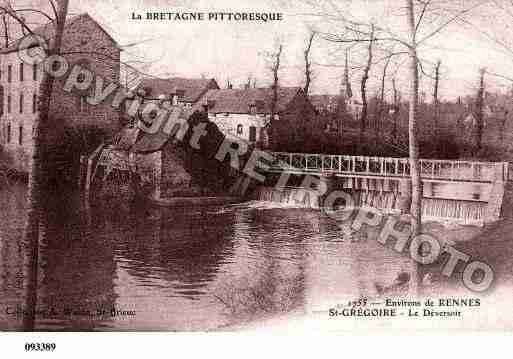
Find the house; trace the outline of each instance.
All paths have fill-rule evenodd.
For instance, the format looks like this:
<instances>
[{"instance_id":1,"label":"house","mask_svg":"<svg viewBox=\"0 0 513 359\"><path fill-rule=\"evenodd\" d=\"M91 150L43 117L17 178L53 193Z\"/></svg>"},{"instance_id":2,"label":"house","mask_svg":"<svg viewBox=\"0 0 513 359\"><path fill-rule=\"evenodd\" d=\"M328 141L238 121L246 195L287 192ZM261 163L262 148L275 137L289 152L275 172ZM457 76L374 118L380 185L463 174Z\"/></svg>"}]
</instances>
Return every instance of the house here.
<instances>
[{"instance_id":1,"label":"house","mask_svg":"<svg viewBox=\"0 0 513 359\"><path fill-rule=\"evenodd\" d=\"M338 112L340 96L323 94L324 95L310 95L309 97L310 101L314 107L319 113L324 115L331 114L337 114Z\"/></svg>"},{"instance_id":2,"label":"house","mask_svg":"<svg viewBox=\"0 0 513 359\"><path fill-rule=\"evenodd\" d=\"M346 99L346 100L345 104L347 113L349 113L355 120L359 120L361 116L363 109L363 103L351 97L351 98Z\"/></svg>"},{"instance_id":3,"label":"house","mask_svg":"<svg viewBox=\"0 0 513 359\"><path fill-rule=\"evenodd\" d=\"M339 109L341 105L345 108L341 109L353 117L357 121L361 115L363 104L357 100L352 97L348 97L339 95L325 95L310 95L309 98L312 104L315 108L320 114L329 115L339 115Z\"/></svg>"},{"instance_id":4,"label":"house","mask_svg":"<svg viewBox=\"0 0 513 359\"><path fill-rule=\"evenodd\" d=\"M145 132L137 127L124 127L114 138L113 143L102 150L98 166L100 175L105 181L114 176L115 172L129 172L136 176L125 176L125 178L137 178L138 188L143 194L148 195L156 199L170 197L186 197L205 194L209 191L222 190L226 189L225 181L231 171L229 162L220 162L214 156L225 137L213 123L209 121L206 112L194 112L181 106L175 105L168 108L170 114L169 121L176 123L183 121L187 122L188 128L182 139L178 138L173 132L158 131L154 133ZM204 122L206 134L199 141L199 148L193 148L190 143L195 127Z\"/></svg>"},{"instance_id":5,"label":"house","mask_svg":"<svg viewBox=\"0 0 513 359\"><path fill-rule=\"evenodd\" d=\"M0 145L11 166L19 171L28 172L33 151L33 130L34 122L38 115L37 101L39 88L43 73L42 65L31 65L20 60L18 45L21 38L9 46L0 50ZM119 82L120 70L120 47L104 28L86 13L67 18L62 43L61 52L69 65L70 69L77 64L90 70L104 80L104 84ZM91 105L85 100L94 88L94 83L90 90L68 92L63 89L67 76L54 82L50 106L51 141L56 146L63 142L62 135L70 129L77 130L96 128L107 136L119 130L120 111L108 104ZM34 29L34 33L48 39L52 38L54 31L54 24L48 24ZM86 142L93 148L101 138L88 138ZM90 148L83 148L84 152L88 152Z\"/></svg>"},{"instance_id":6,"label":"house","mask_svg":"<svg viewBox=\"0 0 513 359\"><path fill-rule=\"evenodd\" d=\"M259 143L266 146L267 138L265 129L271 122L271 116L274 93L273 88L247 88L243 89L216 89L208 91L197 106L205 106L207 110L210 121L216 124L223 133L228 136L235 136L251 143ZM301 88L297 87L279 87L273 123L276 128L283 127L276 124L280 123L286 126L290 132L300 128L299 124L315 117L316 111Z\"/></svg>"},{"instance_id":7,"label":"house","mask_svg":"<svg viewBox=\"0 0 513 359\"><path fill-rule=\"evenodd\" d=\"M135 90L144 89L144 100L155 101L161 100L162 96L171 101L172 105L179 105L188 108L192 108L205 93L212 89L219 89L217 82L213 79L191 78L172 77L164 79L160 78L144 78Z\"/></svg>"}]
</instances>

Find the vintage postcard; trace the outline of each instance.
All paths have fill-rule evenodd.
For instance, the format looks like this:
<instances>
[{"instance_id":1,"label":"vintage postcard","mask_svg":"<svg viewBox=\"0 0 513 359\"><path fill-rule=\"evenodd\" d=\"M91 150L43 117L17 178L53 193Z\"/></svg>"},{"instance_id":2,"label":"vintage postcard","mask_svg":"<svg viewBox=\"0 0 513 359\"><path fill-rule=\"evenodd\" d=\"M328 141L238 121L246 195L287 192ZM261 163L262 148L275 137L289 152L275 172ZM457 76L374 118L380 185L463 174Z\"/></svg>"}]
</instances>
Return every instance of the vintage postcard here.
<instances>
[{"instance_id":1,"label":"vintage postcard","mask_svg":"<svg viewBox=\"0 0 513 359\"><path fill-rule=\"evenodd\" d=\"M513 156L513 77L512 2L504 0L57 0L1 0L0 11L0 332L92 331L113 332L226 332L267 331L348 333L399 330L411 332L481 330L510 332L513 328L513 194L508 165ZM56 343L26 342L24 351L55 351Z\"/></svg>"}]
</instances>

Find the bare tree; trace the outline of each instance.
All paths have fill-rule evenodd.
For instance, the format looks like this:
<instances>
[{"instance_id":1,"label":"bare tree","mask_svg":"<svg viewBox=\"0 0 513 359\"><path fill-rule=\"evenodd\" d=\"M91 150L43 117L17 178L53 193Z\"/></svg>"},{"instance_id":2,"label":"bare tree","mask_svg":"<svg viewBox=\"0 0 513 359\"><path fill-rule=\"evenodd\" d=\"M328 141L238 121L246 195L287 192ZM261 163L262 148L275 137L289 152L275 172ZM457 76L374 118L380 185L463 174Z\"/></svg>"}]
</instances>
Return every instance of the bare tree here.
<instances>
[{"instance_id":1,"label":"bare tree","mask_svg":"<svg viewBox=\"0 0 513 359\"><path fill-rule=\"evenodd\" d=\"M245 90L246 89L250 89L252 86L252 75L250 74L248 74L246 82L244 85Z\"/></svg>"},{"instance_id":2,"label":"bare tree","mask_svg":"<svg viewBox=\"0 0 513 359\"><path fill-rule=\"evenodd\" d=\"M277 39L276 51L266 52L263 53L264 58L267 63L267 67L272 76L270 107L270 114L269 118L266 122L265 127L262 131L263 143L265 147L273 143L273 130L272 125L276 115L279 96L279 75L282 64L282 55L284 46L281 40Z\"/></svg>"},{"instance_id":3,"label":"bare tree","mask_svg":"<svg viewBox=\"0 0 513 359\"><path fill-rule=\"evenodd\" d=\"M281 65L281 60L283 49L283 44L279 42L277 51L272 54L271 55L272 62L270 66L271 68L273 78L272 89L273 90L272 97L271 106L270 121L273 122L274 118L277 111L277 106L279 94L279 73Z\"/></svg>"},{"instance_id":4,"label":"bare tree","mask_svg":"<svg viewBox=\"0 0 513 359\"><path fill-rule=\"evenodd\" d=\"M418 126L420 70L425 74L422 63L419 57L419 48L427 43L452 24L459 21L472 10L483 4L482 2L470 2L470 6L462 8L461 5L453 6L451 2L432 0L415 1L411 0L405 0L406 9L407 31L408 38L399 35L386 26L380 26L373 21L371 24L349 18L347 7L343 9L339 8L335 2L327 1L331 6L328 12L325 7L320 15L325 19L336 19L331 22L338 22L339 34L330 29L327 33L320 32L325 40L337 43L365 43L380 44L385 43L399 45L405 50L397 54L407 54L409 59L408 74L408 82L410 86L408 126L410 168L412 191L411 214L414 218L413 229L414 235L420 232L422 196L419 162ZM416 15L416 5L419 10Z\"/></svg>"},{"instance_id":5,"label":"bare tree","mask_svg":"<svg viewBox=\"0 0 513 359\"><path fill-rule=\"evenodd\" d=\"M416 25L413 0L405 0L407 13L406 17L408 26L409 36L409 43L408 50L410 62L409 65L409 79L410 85L409 108L408 130L409 144L409 150L410 170L412 189L411 212L413 217L412 226L412 232L415 236L420 234L421 228L422 185L420 175L419 159L418 130L417 122L418 116L419 92L419 63L417 49Z\"/></svg>"},{"instance_id":6,"label":"bare tree","mask_svg":"<svg viewBox=\"0 0 513 359\"><path fill-rule=\"evenodd\" d=\"M38 114L33 122L34 133L33 138L34 146L29 176L28 199L28 212L25 235L25 245L27 249L28 259L27 267L29 271L25 284L26 297L25 306L30 309L24 312L23 321L23 328L27 330L34 330L35 309L37 302L37 274L39 250L39 240L40 218L45 198L46 181L48 177L48 165L45 161L48 147L48 133L49 111L54 82L54 78L43 72L38 94ZM50 40L46 52L48 56L60 54L61 47L68 7L68 0L49 0L55 14L53 21L55 28L54 36ZM23 17L19 15L19 11L7 4L0 7L3 12L19 23L25 33L33 33L32 29L28 26ZM38 9L33 11L41 13Z\"/></svg>"},{"instance_id":7,"label":"bare tree","mask_svg":"<svg viewBox=\"0 0 513 359\"><path fill-rule=\"evenodd\" d=\"M392 138L394 143L397 142L398 133L398 122L400 107L400 95L398 89L397 90L396 79L394 78L392 79L393 93L393 107L392 122L393 120L392 129Z\"/></svg>"},{"instance_id":8,"label":"bare tree","mask_svg":"<svg viewBox=\"0 0 513 359\"><path fill-rule=\"evenodd\" d=\"M479 86L476 98L474 115L476 120L475 127L475 149L478 153L482 148L482 141L484 125L484 106L485 84L485 79L486 69L482 68L479 72L480 72L479 81Z\"/></svg>"},{"instance_id":9,"label":"bare tree","mask_svg":"<svg viewBox=\"0 0 513 359\"><path fill-rule=\"evenodd\" d=\"M307 43L306 47L304 51L305 69L305 81L304 92L306 96L308 96L311 83L312 79L312 71L311 67L312 65L310 56L311 52L312 45L316 34L314 31L311 31L307 41Z\"/></svg>"},{"instance_id":10,"label":"bare tree","mask_svg":"<svg viewBox=\"0 0 513 359\"><path fill-rule=\"evenodd\" d=\"M437 140L439 131L439 119L440 115L439 96L440 69L441 65L441 60L438 60L436 64L435 71L435 79L433 97L434 112L433 115L433 130L435 141Z\"/></svg>"},{"instance_id":11,"label":"bare tree","mask_svg":"<svg viewBox=\"0 0 513 359\"><path fill-rule=\"evenodd\" d=\"M366 129L366 126L368 109L367 92L366 93L367 81L368 81L373 59L373 50L375 27L372 23L370 33L368 44L368 56L366 66L365 66L361 82L362 109L360 121L360 138L362 139L364 133Z\"/></svg>"},{"instance_id":12,"label":"bare tree","mask_svg":"<svg viewBox=\"0 0 513 359\"><path fill-rule=\"evenodd\" d=\"M504 140L504 134L506 129L506 125L508 117L509 111L505 108L504 107L501 119L501 126L500 137L501 145L503 144Z\"/></svg>"},{"instance_id":13,"label":"bare tree","mask_svg":"<svg viewBox=\"0 0 513 359\"><path fill-rule=\"evenodd\" d=\"M379 98L378 103L376 107L375 120L375 131L376 137L381 129L381 124L384 110L385 106L385 93L386 79L387 71L391 61L392 57L393 56L389 56L386 61L384 66L381 78L381 82Z\"/></svg>"}]
</instances>

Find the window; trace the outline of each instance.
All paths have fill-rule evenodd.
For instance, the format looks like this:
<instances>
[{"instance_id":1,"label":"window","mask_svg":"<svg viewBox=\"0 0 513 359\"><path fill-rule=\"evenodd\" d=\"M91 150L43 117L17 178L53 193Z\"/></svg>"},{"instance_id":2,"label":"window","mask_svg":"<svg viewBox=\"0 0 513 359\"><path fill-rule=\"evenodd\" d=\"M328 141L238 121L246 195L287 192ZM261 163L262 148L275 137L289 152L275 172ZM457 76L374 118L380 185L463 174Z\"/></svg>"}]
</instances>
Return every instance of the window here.
<instances>
[{"instance_id":1,"label":"window","mask_svg":"<svg viewBox=\"0 0 513 359\"><path fill-rule=\"evenodd\" d=\"M23 113L24 97L24 95L22 94L20 94L19 103L19 112L20 114Z\"/></svg>"},{"instance_id":2,"label":"window","mask_svg":"<svg viewBox=\"0 0 513 359\"><path fill-rule=\"evenodd\" d=\"M19 142L18 140L19 145L22 145L23 143L23 126L20 126L19 129L19 140L18 138Z\"/></svg>"},{"instance_id":3,"label":"window","mask_svg":"<svg viewBox=\"0 0 513 359\"><path fill-rule=\"evenodd\" d=\"M10 113L11 113L11 97L9 94L7 97L7 112Z\"/></svg>"},{"instance_id":4,"label":"window","mask_svg":"<svg viewBox=\"0 0 513 359\"><path fill-rule=\"evenodd\" d=\"M35 113L37 112L37 102L38 100L37 95L35 92L33 95L32 112Z\"/></svg>"},{"instance_id":5,"label":"window","mask_svg":"<svg viewBox=\"0 0 513 359\"><path fill-rule=\"evenodd\" d=\"M7 127L7 143L10 143L11 141L11 124L9 123Z\"/></svg>"},{"instance_id":6,"label":"window","mask_svg":"<svg viewBox=\"0 0 513 359\"><path fill-rule=\"evenodd\" d=\"M10 84L12 81L12 65L8 65L8 78L7 80Z\"/></svg>"},{"instance_id":7,"label":"window","mask_svg":"<svg viewBox=\"0 0 513 359\"><path fill-rule=\"evenodd\" d=\"M237 127L237 135L242 135L243 133L243 125L241 124L240 123Z\"/></svg>"},{"instance_id":8,"label":"window","mask_svg":"<svg viewBox=\"0 0 513 359\"><path fill-rule=\"evenodd\" d=\"M249 141L251 142L255 142L256 140L256 127L252 126L250 126L249 129Z\"/></svg>"},{"instance_id":9,"label":"window","mask_svg":"<svg viewBox=\"0 0 513 359\"><path fill-rule=\"evenodd\" d=\"M22 63L24 62L20 63L19 68L19 78L20 82L24 81L24 63Z\"/></svg>"},{"instance_id":10,"label":"window","mask_svg":"<svg viewBox=\"0 0 513 359\"><path fill-rule=\"evenodd\" d=\"M38 73L37 64L33 64L33 80L36 81L37 81L37 77Z\"/></svg>"}]
</instances>

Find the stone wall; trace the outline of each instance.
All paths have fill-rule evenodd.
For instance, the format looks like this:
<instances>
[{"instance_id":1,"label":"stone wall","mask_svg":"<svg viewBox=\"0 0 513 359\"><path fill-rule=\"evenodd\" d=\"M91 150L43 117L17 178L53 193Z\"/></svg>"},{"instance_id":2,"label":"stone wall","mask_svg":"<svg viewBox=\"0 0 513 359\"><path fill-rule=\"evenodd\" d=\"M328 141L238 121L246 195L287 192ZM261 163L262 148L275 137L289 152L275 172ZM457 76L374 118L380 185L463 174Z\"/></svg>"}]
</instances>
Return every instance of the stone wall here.
<instances>
[{"instance_id":1,"label":"stone wall","mask_svg":"<svg viewBox=\"0 0 513 359\"><path fill-rule=\"evenodd\" d=\"M42 74L42 66L38 66L37 75L34 81L32 64L23 64L23 81L20 81L20 60L18 52L0 53L0 69L1 73L0 84L3 88L4 96L0 104L4 106L0 120L0 147L12 167L25 173L29 170L33 149L33 124L38 114L33 109L33 96L38 93ZM89 68L97 75L103 78L105 87L112 82L118 83L120 74L120 51L115 43L86 13L77 17L66 26L61 52L71 65L68 74L75 63ZM107 136L120 128L120 111L107 104L92 106L79 98L90 94L75 92L71 94L63 91L66 75L62 79L55 82L51 100L49 130L51 142L56 146L55 151L59 151L59 146L63 140L64 133L73 129L79 132L86 128L94 127L103 130ZM100 139L87 139L83 147L95 147ZM23 95L23 113L20 112L20 95ZM8 81L7 72L11 64L11 82ZM11 111L8 111L8 99L10 95L11 101ZM8 129L10 123L10 141L8 141ZM20 142L20 128L22 132L22 141ZM84 153L92 149L84 148ZM94 81L92 87L96 87Z\"/></svg>"}]
</instances>

